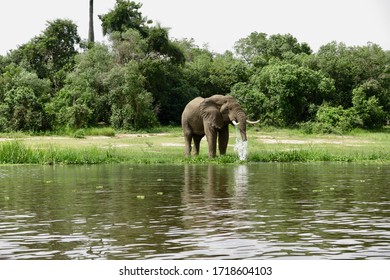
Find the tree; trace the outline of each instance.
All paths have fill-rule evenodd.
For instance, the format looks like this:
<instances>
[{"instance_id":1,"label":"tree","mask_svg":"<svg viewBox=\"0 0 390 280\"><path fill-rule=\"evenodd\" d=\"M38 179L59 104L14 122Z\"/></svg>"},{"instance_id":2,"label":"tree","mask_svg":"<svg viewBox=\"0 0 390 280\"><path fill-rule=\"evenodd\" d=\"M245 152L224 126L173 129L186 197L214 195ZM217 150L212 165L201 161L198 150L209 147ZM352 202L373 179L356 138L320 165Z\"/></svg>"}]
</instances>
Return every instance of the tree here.
<instances>
[{"instance_id":1,"label":"tree","mask_svg":"<svg viewBox=\"0 0 390 280\"><path fill-rule=\"evenodd\" d=\"M381 105L380 99L381 86L378 81L374 80L370 80L353 90L353 95L352 99L353 107L362 121L364 127L369 128L379 128L383 126L386 122L386 114Z\"/></svg>"},{"instance_id":2,"label":"tree","mask_svg":"<svg viewBox=\"0 0 390 280\"><path fill-rule=\"evenodd\" d=\"M254 63L254 59L259 56L263 56L267 53L268 43L267 34L265 33L252 32L249 36L240 39L235 43L234 48L236 53L248 63L250 64Z\"/></svg>"},{"instance_id":3,"label":"tree","mask_svg":"<svg viewBox=\"0 0 390 280\"><path fill-rule=\"evenodd\" d=\"M170 59L174 63L180 64L184 64L185 60L184 55L179 47L173 42L169 40L168 30L158 25L158 26L150 28L148 31L147 41L148 43L148 52L151 54L156 53Z\"/></svg>"},{"instance_id":4,"label":"tree","mask_svg":"<svg viewBox=\"0 0 390 280\"><path fill-rule=\"evenodd\" d=\"M340 105L345 108L348 108L352 106L352 90L356 85L355 78L357 75L358 68L355 68L353 54L350 47L348 47L343 43L332 42L321 47L316 55L317 65L317 69L320 70L335 81L336 90L335 94L330 101L332 105L336 106Z\"/></svg>"},{"instance_id":5,"label":"tree","mask_svg":"<svg viewBox=\"0 0 390 280\"><path fill-rule=\"evenodd\" d=\"M111 34L116 31L123 32L129 29L134 29L138 30L143 37L147 37L148 32L146 24L151 22L144 18L139 10L143 5L140 3L135 3L134 1L122 0L117 0L114 9L107 13L103 15L99 15L99 17L102 22L103 35Z\"/></svg>"},{"instance_id":6,"label":"tree","mask_svg":"<svg viewBox=\"0 0 390 280\"><path fill-rule=\"evenodd\" d=\"M270 35L268 42L267 51L268 56L283 59L286 53L290 53L297 54L302 53L311 54L312 51L307 43L300 44L297 39L290 34L280 35L282 34Z\"/></svg>"},{"instance_id":7,"label":"tree","mask_svg":"<svg viewBox=\"0 0 390 280\"><path fill-rule=\"evenodd\" d=\"M112 33L110 36L110 40L112 44L113 53L116 59L117 63L124 64L132 60L141 61L147 57L148 43L146 39L142 37L138 30L130 29L122 33L117 31Z\"/></svg>"},{"instance_id":8,"label":"tree","mask_svg":"<svg viewBox=\"0 0 390 280\"><path fill-rule=\"evenodd\" d=\"M95 43L93 47L75 57L75 67L74 71L70 72L65 80L65 85L52 99L50 103L46 106L46 111L52 116L54 128L59 128L66 126L77 128L91 126L96 126L100 121L109 124L111 112L108 105L109 99L108 74L115 65L114 57L109 51L108 47L97 43Z\"/></svg>"},{"instance_id":9,"label":"tree","mask_svg":"<svg viewBox=\"0 0 390 280\"><path fill-rule=\"evenodd\" d=\"M333 94L334 90L333 81L325 76L320 72L301 66L284 62L277 62L266 66L260 71L252 76L249 83L239 83L233 87L233 94L237 99L243 103L243 107L247 109L250 116L259 119L268 124L280 126L290 126L298 123L307 121L315 115L316 107L320 106L327 97Z\"/></svg>"},{"instance_id":10,"label":"tree","mask_svg":"<svg viewBox=\"0 0 390 280\"><path fill-rule=\"evenodd\" d=\"M193 85L197 92L197 96L208 97L214 94L220 93L213 85L210 79L210 75L213 61L213 54L209 51L204 49L190 55L193 56L189 62L185 66L183 70L184 71L184 75L190 84Z\"/></svg>"},{"instance_id":11,"label":"tree","mask_svg":"<svg viewBox=\"0 0 390 280\"><path fill-rule=\"evenodd\" d=\"M335 95L327 100L334 106L340 105L346 109L353 107L363 121L365 127L380 127L385 123L386 115L389 116L390 108L390 95L389 91L390 79L389 71L390 59L389 55L377 45L370 43L365 46L349 47L342 43L333 42L321 47L319 51L315 56L315 67L326 75L334 80L336 89Z\"/></svg>"},{"instance_id":12,"label":"tree","mask_svg":"<svg viewBox=\"0 0 390 280\"><path fill-rule=\"evenodd\" d=\"M182 66L172 62L172 61L159 57L149 57L140 63L140 70L145 79L145 87L148 92L152 93L153 97L153 103L160 123L165 125L172 124L176 124L180 123L180 119L181 113L186 103L190 98L187 96L192 96L192 88L185 78Z\"/></svg>"},{"instance_id":13,"label":"tree","mask_svg":"<svg viewBox=\"0 0 390 280\"><path fill-rule=\"evenodd\" d=\"M39 79L35 73L31 73L20 67L9 65L11 66L6 67L5 71L0 77L0 84L2 88L0 95L0 131L16 131L20 130L25 131L40 131L50 129L50 120L44 111L44 107L50 96L50 82L47 80Z\"/></svg>"},{"instance_id":14,"label":"tree","mask_svg":"<svg viewBox=\"0 0 390 280\"><path fill-rule=\"evenodd\" d=\"M94 15L94 2L93 0L89 0L89 25L88 38L88 42L93 43L94 43L95 40L94 35L94 23L93 19Z\"/></svg>"},{"instance_id":15,"label":"tree","mask_svg":"<svg viewBox=\"0 0 390 280\"><path fill-rule=\"evenodd\" d=\"M53 71L57 72L65 67L72 67L74 62L74 56L78 53L77 48L77 44L79 44L81 39L79 37L76 24L69 20L63 20L59 19L51 22L48 22L48 26L43 33L39 40L44 44L45 50L46 59L48 64L52 63Z\"/></svg>"},{"instance_id":16,"label":"tree","mask_svg":"<svg viewBox=\"0 0 390 280\"><path fill-rule=\"evenodd\" d=\"M216 93L229 93L233 85L239 82L248 82L250 75L250 71L245 63L235 58L232 53L227 51L223 54L219 55L215 55L213 59L211 64L209 76L210 82L215 90Z\"/></svg>"},{"instance_id":17,"label":"tree","mask_svg":"<svg viewBox=\"0 0 390 280\"><path fill-rule=\"evenodd\" d=\"M118 65L111 70L109 74L110 91L109 92L109 102L112 112L110 122L113 127L119 129L135 130L151 128L157 124L157 120L152 106L153 100L153 95L145 90L145 78L140 71L138 64L134 61L131 61L123 66Z\"/></svg>"},{"instance_id":18,"label":"tree","mask_svg":"<svg viewBox=\"0 0 390 280\"><path fill-rule=\"evenodd\" d=\"M288 54L311 54L312 51L307 43L298 43L298 40L290 34L283 34L285 35L278 34L269 36L265 33L252 32L248 37L239 39L234 46L235 52L248 63L258 67L262 67L268 64L268 62L271 58L275 58L283 60Z\"/></svg>"},{"instance_id":19,"label":"tree","mask_svg":"<svg viewBox=\"0 0 390 280\"><path fill-rule=\"evenodd\" d=\"M42 34L34 38L10 54L10 60L15 63L21 65L29 71L35 72L39 78L44 79L48 78L52 82L53 94L62 87L67 72L71 71L74 65L74 56L78 53L77 46L80 42L80 38L77 31L77 25L69 20L58 19L47 23L47 27Z\"/></svg>"}]
</instances>

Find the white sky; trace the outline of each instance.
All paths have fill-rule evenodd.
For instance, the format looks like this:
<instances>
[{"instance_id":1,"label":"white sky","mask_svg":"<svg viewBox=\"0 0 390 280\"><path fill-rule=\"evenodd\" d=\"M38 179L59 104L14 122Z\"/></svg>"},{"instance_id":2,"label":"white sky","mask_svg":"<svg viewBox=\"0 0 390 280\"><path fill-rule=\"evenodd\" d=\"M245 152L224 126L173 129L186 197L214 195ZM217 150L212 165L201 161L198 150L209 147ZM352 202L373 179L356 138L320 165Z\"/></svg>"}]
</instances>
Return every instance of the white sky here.
<instances>
[{"instance_id":1,"label":"white sky","mask_svg":"<svg viewBox=\"0 0 390 280\"><path fill-rule=\"evenodd\" d=\"M385 0L134 0L143 3L141 11L147 18L159 23L164 27L170 27L170 36L174 38L194 38L197 45L202 46L206 43L211 50L222 53L226 50L232 50L234 43L254 31L267 33L268 35L290 33L301 42L307 42L313 50L317 51L320 46L332 41L343 42L349 45L364 45L368 42L378 43L384 50L390 50L390 0ZM82 38L87 38L88 26L88 0L0 0L0 55L5 55L7 51L27 42L45 29L47 20L53 20L59 18L65 18L73 20L79 27L79 33ZM106 13L115 6L115 0L95 0L95 37L97 41L104 41L97 15Z\"/></svg>"}]
</instances>

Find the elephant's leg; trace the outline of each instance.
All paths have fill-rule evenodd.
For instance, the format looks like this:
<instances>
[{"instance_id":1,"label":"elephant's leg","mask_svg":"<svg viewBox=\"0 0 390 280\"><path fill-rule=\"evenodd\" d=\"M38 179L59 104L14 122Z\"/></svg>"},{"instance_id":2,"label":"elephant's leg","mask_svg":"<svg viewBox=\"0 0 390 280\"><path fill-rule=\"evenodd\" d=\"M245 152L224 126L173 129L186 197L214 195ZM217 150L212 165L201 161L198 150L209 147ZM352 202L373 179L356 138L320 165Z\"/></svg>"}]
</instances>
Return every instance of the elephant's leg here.
<instances>
[{"instance_id":1,"label":"elephant's leg","mask_svg":"<svg viewBox=\"0 0 390 280\"><path fill-rule=\"evenodd\" d=\"M205 125L205 132L209 148L209 158L214 158L216 155L216 146L217 136L217 132L215 128L208 126L207 129Z\"/></svg>"},{"instance_id":2,"label":"elephant's leg","mask_svg":"<svg viewBox=\"0 0 390 280\"><path fill-rule=\"evenodd\" d=\"M185 156L188 157L191 155L191 145L193 136L192 133L186 133L184 134L185 142Z\"/></svg>"},{"instance_id":3,"label":"elephant's leg","mask_svg":"<svg viewBox=\"0 0 390 280\"><path fill-rule=\"evenodd\" d=\"M229 139L229 132L228 125L225 125L227 126L221 128L219 131L218 144L220 155L225 155L226 153L228 143Z\"/></svg>"},{"instance_id":4,"label":"elephant's leg","mask_svg":"<svg viewBox=\"0 0 390 280\"><path fill-rule=\"evenodd\" d=\"M195 135L193 136L194 142L194 155L199 155L200 147L200 142L204 135Z\"/></svg>"}]
</instances>

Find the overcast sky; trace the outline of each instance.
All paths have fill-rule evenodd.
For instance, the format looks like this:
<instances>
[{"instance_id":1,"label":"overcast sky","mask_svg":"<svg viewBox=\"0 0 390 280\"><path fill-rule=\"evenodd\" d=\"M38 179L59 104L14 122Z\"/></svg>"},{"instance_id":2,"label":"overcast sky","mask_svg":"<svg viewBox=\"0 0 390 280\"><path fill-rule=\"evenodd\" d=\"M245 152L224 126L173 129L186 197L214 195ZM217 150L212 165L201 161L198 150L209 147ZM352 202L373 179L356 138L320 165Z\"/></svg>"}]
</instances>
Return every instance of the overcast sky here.
<instances>
[{"instance_id":1,"label":"overcast sky","mask_svg":"<svg viewBox=\"0 0 390 280\"><path fill-rule=\"evenodd\" d=\"M384 0L140 0L134 1L144 3L141 11L147 18L159 23L164 27L170 27L170 36L174 38L194 38L196 44L200 46L207 44L210 50L222 53L226 50L232 50L234 43L239 39L247 36L254 31L267 33L268 35L290 33L301 42L307 42L313 50L317 51L320 46L332 41L343 42L350 46L359 45L365 45L369 42L378 43L384 50L390 50L390 0ZM0 2L0 55L5 55L7 51L27 42L45 29L47 20L53 20L59 18L65 18L73 20L79 27L79 33L82 38L87 38L88 26L88 0L13 0ZM104 41L97 15L106 13L114 7L116 0L95 0L95 37L97 41Z\"/></svg>"}]
</instances>

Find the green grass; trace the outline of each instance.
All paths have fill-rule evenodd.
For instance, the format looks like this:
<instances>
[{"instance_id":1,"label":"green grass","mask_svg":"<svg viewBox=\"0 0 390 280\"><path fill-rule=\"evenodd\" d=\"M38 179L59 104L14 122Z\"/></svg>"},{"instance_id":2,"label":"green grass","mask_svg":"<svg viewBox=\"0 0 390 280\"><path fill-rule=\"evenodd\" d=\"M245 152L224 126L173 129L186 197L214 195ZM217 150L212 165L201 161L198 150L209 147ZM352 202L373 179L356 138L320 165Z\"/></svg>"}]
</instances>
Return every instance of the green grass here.
<instances>
[{"instance_id":1,"label":"green grass","mask_svg":"<svg viewBox=\"0 0 390 280\"><path fill-rule=\"evenodd\" d=\"M46 132L23 132L19 131L6 133L0 133L0 138L6 138L15 139L24 138L32 136L54 136L52 135L61 136L66 136L78 138L83 138L87 136L104 136L113 137L116 133L114 129L110 127L85 128L79 129L74 129L65 127L57 131L51 132L50 131Z\"/></svg>"},{"instance_id":2,"label":"green grass","mask_svg":"<svg viewBox=\"0 0 390 280\"><path fill-rule=\"evenodd\" d=\"M248 161L251 162L317 162L321 161L323 162L327 161L340 162L357 162L380 161L390 161L390 152L369 151L371 152L360 152L344 151L342 152L330 149L318 149L310 148L308 149L295 149L287 151L267 151L260 153L254 153L249 157Z\"/></svg>"},{"instance_id":3,"label":"green grass","mask_svg":"<svg viewBox=\"0 0 390 280\"><path fill-rule=\"evenodd\" d=\"M44 164L48 165L61 164L92 164L105 163L120 162L122 158L118 155L116 155L114 150L111 149L103 150L96 147L87 147L78 149L76 148L60 148L53 146L41 149L36 147L30 147L18 140L12 140L0 144L0 164Z\"/></svg>"},{"instance_id":4,"label":"green grass","mask_svg":"<svg viewBox=\"0 0 390 280\"><path fill-rule=\"evenodd\" d=\"M82 137L76 138L72 135L64 136L32 136L18 134L14 137L9 136L0 142L0 164L90 164L113 163L155 164L225 164L241 162L233 149L234 141L234 131L231 131L231 137L227 155L213 159L207 157L207 142L202 139L200 156L187 158L184 157L184 142L180 128L162 128L159 133L139 134L124 134L110 129L103 132L99 129L95 130L85 130ZM355 131L349 135L308 135L298 130L250 129L248 133L249 153L247 162L312 162L323 161L346 162L390 162L390 133L386 131L371 132L363 131Z\"/></svg>"}]
</instances>

